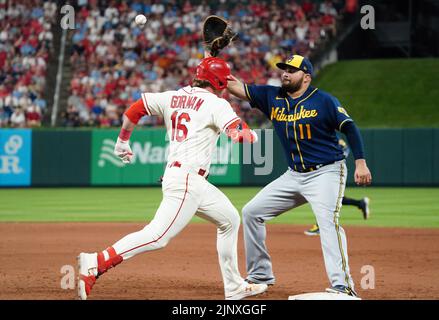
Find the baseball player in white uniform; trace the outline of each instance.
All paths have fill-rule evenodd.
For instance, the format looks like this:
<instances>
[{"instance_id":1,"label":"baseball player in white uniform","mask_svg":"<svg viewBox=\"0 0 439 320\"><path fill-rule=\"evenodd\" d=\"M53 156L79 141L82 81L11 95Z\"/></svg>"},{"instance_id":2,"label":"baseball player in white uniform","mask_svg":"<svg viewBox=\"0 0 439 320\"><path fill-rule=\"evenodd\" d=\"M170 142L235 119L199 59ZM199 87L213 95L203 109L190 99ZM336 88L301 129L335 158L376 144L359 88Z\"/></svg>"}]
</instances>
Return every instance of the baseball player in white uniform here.
<instances>
[{"instance_id":1,"label":"baseball player in white uniform","mask_svg":"<svg viewBox=\"0 0 439 320\"><path fill-rule=\"evenodd\" d=\"M238 211L221 191L207 181L212 154L216 147L216 143L220 133L224 132L235 142L245 142L252 143L257 141L257 135L236 114L229 103L218 97L227 85L227 79L230 75L230 69L224 61L218 58L209 57L202 60L197 69L193 85L182 88L177 91L170 91L159 93L146 93L126 111L124 121L113 152L125 163L130 163L133 154L129 145L130 135L140 118L146 115L157 115L164 118L170 145L168 160L162 183L163 199L152 221L140 231L129 234L102 252L96 253L80 253L78 260L79 273L78 294L80 299L86 300L97 278L114 266L141 253L162 248L186 226L195 214L200 217L212 222L217 226L217 246L226 299L237 300L263 293L267 288L267 284L250 284L241 277L238 267L237 254L237 243L240 218Z\"/></svg>"}]
</instances>

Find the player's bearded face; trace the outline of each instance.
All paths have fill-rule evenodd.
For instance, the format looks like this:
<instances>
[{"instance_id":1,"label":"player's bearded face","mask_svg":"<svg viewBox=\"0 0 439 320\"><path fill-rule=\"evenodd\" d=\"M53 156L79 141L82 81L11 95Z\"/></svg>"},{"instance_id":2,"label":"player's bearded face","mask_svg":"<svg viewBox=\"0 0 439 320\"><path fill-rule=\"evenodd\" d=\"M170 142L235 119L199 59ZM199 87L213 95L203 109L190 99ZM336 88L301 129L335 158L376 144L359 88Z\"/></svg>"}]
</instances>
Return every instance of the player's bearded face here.
<instances>
[{"instance_id":1,"label":"player's bearded face","mask_svg":"<svg viewBox=\"0 0 439 320\"><path fill-rule=\"evenodd\" d=\"M293 93L299 90L302 86L305 74L302 72L298 72L298 71L293 73L285 72L281 75L282 87L286 92Z\"/></svg>"}]
</instances>

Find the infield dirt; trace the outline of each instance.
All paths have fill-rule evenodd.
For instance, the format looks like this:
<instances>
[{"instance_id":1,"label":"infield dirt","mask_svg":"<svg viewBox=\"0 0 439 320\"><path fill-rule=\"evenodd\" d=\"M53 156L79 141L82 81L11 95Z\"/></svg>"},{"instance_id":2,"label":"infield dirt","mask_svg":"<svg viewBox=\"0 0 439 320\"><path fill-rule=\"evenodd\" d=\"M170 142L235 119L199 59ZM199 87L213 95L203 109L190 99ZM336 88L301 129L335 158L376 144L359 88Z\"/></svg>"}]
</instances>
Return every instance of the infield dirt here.
<instances>
[{"instance_id":1,"label":"infield dirt","mask_svg":"<svg viewBox=\"0 0 439 320\"><path fill-rule=\"evenodd\" d=\"M143 224L137 223L0 223L0 254L1 258L0 279L1 288L0 299L76 299L76 290L61 289L62 274L60 269L66 265L72 265L76 272L76 257L80 251L89 252L105 249L125 235L143 228ZM216 228L210 224L191 224L162 250L144 253L124 262L99 278L89 299L224 299L223 290L216 249ZM364 299L439 299L439 229L411 229L352 227L346 227L350 265L358 293ZM310 292L323 291L328 285L328 280L325 272L319 237L304 236L303 231L309 226L268 225L267 243L272 257L277 283L265 294L256 299L286 299L291 295ZM361 280L366 274L361 274L362 266L371 265L375 273L375 289L361 289ZM238 248L241 274L245 276L245 265L242 232L241 226Z\"/></svg>"}]
</instances>

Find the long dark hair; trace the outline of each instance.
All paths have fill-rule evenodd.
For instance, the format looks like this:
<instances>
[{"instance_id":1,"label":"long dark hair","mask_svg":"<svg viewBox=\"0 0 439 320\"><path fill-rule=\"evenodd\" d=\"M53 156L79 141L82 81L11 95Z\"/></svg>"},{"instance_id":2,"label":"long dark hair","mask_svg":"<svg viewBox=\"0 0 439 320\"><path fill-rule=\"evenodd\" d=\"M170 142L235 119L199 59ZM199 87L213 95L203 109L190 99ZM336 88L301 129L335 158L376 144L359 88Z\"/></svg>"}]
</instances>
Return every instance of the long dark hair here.
<instances>
[{"instance_id":1,"label":"long dark hair","mask_svg":"<svg viewBox=\"0 0 439 320\"><path fill-rule=\"evenodd\" d=\"M196 78L192 80L192 87L194 87L205 88L210 87L215 90L215 88L211 85L209 81L205 80L196 79Z\"/></svg>"}]
</instances>

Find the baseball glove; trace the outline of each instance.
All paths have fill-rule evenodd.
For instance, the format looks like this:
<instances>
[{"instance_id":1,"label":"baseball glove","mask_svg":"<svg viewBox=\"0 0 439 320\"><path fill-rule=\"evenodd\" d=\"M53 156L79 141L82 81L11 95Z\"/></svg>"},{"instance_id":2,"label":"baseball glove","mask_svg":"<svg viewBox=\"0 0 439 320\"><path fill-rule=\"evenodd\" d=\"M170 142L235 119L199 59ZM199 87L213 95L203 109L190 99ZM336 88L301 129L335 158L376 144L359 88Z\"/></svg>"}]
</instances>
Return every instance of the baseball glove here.
<instances>
[{"instance_id":1,"label":"baseball glove","mask_svg":"<svg viewBox=\"0 0 439 320\"><path fill-rule=\"evenodd\" d=\"M207 17L203 24L203 36L204 44L206 49L213 57L217 56L219 52L229 44L237 35L237 33L233 32L228 22L219 16L212 15Z\"/></svg>"}]
</instances>

